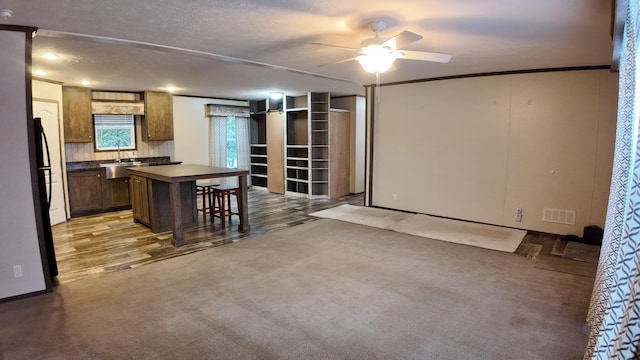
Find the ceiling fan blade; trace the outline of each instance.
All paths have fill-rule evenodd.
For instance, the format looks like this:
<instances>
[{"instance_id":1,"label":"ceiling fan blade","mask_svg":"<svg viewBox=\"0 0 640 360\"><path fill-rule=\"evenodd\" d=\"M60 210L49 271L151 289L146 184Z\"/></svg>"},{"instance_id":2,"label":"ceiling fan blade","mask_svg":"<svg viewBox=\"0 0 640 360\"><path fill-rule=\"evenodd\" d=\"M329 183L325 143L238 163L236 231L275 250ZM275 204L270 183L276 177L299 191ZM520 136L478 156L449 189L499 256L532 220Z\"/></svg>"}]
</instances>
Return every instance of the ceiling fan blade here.
<instances>
[{"instance_id":1,"label":"ceiling fan blade","mask_svg":"<svg viewBox=\"0 0 640 360\"><path fill-rule=\"evenodd\" d=\"M423 38L422 36L408 31L404 31L386 41L382 44L383 47L387 46L394 50L402 48Z\"/></svg>"},{"instance_id":2,"label":"ceiling fan blade","mask_svg":"<svg viewBox=\"0 0 640 360\"><path fill-rule=\"evenodd\" d=\"M452 57L452 55L448 54L428 52L402 50L397 52L402 54L401 59L405 59L427 61L443 63L448 63Z\"/></svg>"},{"instance_id":3,"label":"ceiling fan blade","mask_svg":"<svg viewBox=\"0 0 640 360\"><path fill-rule=\"evenodd\" d=\"M358 49L350 47L337 45L321 43L313 42L310 44L314 45L318 45L321 46L330 47L341 48L350 50L354 51L358 51Z\"/></svg>"},{"instance_id":4,"label":"ceiling fan blade","mask_svg":"<svg viewBox=\"0 0 640 360\"><path fill-rule=\"evenodd\" d=\"M328 63L320 65L317 65L317 67L321 67L330 65L342 63L354 60L356 59L356 57L352 57L350 58L344 59Z\"/></svg>"}]
</instances>

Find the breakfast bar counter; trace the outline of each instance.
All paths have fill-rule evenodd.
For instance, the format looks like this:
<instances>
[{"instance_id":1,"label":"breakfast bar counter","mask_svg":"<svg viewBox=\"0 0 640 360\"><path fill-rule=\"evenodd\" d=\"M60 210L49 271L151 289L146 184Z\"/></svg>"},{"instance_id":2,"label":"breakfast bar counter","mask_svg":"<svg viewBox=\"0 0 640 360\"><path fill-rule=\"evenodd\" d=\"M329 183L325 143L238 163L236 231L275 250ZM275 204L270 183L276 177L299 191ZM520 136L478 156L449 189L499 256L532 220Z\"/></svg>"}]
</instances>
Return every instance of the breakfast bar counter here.
<instances>
[{"instance_id":1,"label":"breakfast bar counter","mask_svg":"<svg viewBox=\"0 0 640 360\"><path fill-rule=\"evenodd\" d=\"M247 197L248 179L249 171L235 168L216 167L207 165L187 164L180 165L165 165L150 167L129 168L133 200L132 204L135 220L141 220L136 218L136 214L142 214L142 220L146 214L148 221L147 225L151 227L154 232L164 230L161 226L156 224L155 219L160 219L168 204L170 208L171 228L173 232L173 244L178 247L185 244L183 229L197 224L197 215L195 193L195 180L238 176L238 191L239 216L240 220L238 228L241 233L249 230ZM135 187L141 184L140 189L144 188L142 201L135 201L136 194L141 192ZM162 200L168 198L168 203Z\"/></svg>"}]
</instances>

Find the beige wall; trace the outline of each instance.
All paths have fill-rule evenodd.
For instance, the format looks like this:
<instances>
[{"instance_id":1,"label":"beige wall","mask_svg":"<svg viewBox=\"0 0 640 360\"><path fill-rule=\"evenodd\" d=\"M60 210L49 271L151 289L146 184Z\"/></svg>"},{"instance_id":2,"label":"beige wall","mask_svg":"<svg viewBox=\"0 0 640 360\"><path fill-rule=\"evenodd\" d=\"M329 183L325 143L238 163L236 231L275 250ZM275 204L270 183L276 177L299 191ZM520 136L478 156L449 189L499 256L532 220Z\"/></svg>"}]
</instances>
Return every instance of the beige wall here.
<instances>
[{"instance_id":1,"label":"beige wall","mask_svg":"<svg viewBox=\"0 0 640 360\"><path fill-rule=\"evenodd\" d=\"M350 110L350 192L354 194L364 192L365 186L364 176L365 172L365 139L366 133L365 122L366 98L359 96L350 96L331 99L331 108Z\"/></svg>"},{"instance_id":2,"label":"beige wall","mask_svg":"<svg viewBox=\"0 0 640 360\"><path fill-rule=\"evenodd\" d=\"M27 122L32 120L27 118L27 109L31 107L30 98L25 97L27 69L25 63L17 59L24 59L26 38L31 34L15 31L0 31L0 64L0 78L2 82L0 90L0 160L2 167L0 174L0 195L3 205L0 209L0 299L40 291L46 288L41 260L36 223L29 152L29 136L27 132ZM14 279L12 269L14 265L21 265L23 277Z\"/></svg>"},{"instance_id":3,"label":"beige wall","mask_svg":"<svg viewBox=\"0 0 640 360\"><path fill-rule=\"evenodd\" d=\"M205 105L211 103L211 99L205 98L201 98L173 96L174 126L175 159L184 163L209 165L209 118L205 116Z\"/></svg>"},{"instance_id":4,"label":"beige wall","mask_svg":"<svg viewBox=\"0 0 640 360\"><path fill-rule=\"evenodd\" d=\"M59 118L62 119L62 84L56 83L40 80L32 80L32 94L34 100L39 100L54 101L59 103L60 114Z\"/></svg>"},{"instance_id":5,"label":"beige wall","mask_svg":"<svg viewBox=\"0 0 640 360\"><path fill-rule=\"evenodd\" d=\"M233 100L209 98L174 96L173 101L175 156L176 160L185 163L210 165L209 154L209 147L210 117L205 116L205 105L210 104L236 106L249 107L249 102L244 100Z\"/></svg>"},{"instance_id":6,"label":"beige wall","mask_svg":"<svg viewBox=\"0 0 640 360\"><path fill-rule=\"evenodd\" d=\"M617 76L604 70L509 75L426 82L382 87L374 128L373 193L372 205L473 221L560 234L575 234L581 236L585 225L597 225L603 228L611 173L616 109ZM576 225L559 224L542 221L543 208L576 211ZM522 222L515 222L516 207L524 209Z\"/></svg>"}]
</instances>

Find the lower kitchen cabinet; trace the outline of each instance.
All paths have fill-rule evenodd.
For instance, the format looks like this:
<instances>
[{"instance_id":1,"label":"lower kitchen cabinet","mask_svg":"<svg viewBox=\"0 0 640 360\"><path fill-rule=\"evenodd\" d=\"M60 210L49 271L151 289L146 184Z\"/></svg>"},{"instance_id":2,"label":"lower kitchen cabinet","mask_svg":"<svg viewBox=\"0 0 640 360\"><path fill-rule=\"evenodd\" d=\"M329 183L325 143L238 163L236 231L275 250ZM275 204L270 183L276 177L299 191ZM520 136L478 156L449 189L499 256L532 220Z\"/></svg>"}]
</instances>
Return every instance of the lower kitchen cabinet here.
<instances>
[{"instance_id":1,"label":"lower kitchen cabinet","mask_svg":"<svg viewBox=\"0 0 640 360\"><path fill-rule=\"evenodd\" d=\"M105 175L104 170L87 170L89 171L68 172L68 187L70 210L72 217L88 213L101 211L103 208L103 182Z\"/></svg>"},{"instance_id":2,"label":"lower kitchen cabinet","mask_svg":"<svg viewBox=\"0 0 640 360\"><path fill-rule=\"evenodd\" d=\"M94 170L89 170L68 172L67 176L68 180L69 203L70 207L71 217L75 217L85 215L109 211L126 209L131 207L128 178L112 179L106 179L106 174L104 169L98 169Z\"/></svg>"},{"instance_id":3,"label":"lower kitchen cabinet","mask_svg":"<svg viewBox=\"0 0 640 360\"><path fill-rule=\"evenodd\" d=\"M127 208L131 206L130 197L129 182L129 178L120 178L116 179L106 179L103 188L103 208L108 209Z\"/></svg>"},{"instance_id":4,"label":"lower kitchen cabinet","mask_svg":"<svg viewBox=\"0 0 640 360\"><path fill-rule=\"evenodd\" d=\"M152 232L157 233L172 230L172 224L170 190L170 185L164 182L146 178L141 176L131 175L130 185L131 193L131 199L134 221L145 225L150 228ZM195 181L180 183L182 198L180 199L183 218L182 222L185 227L191 226L197 224L196 195Z\"/></svg>"},{"instance_id":5,"label":"lower kitchen cabinet","mask_svg":"<svg viewBox=\"0 0 640 360\"><path fill-rule=\"evenodd\" d=\"M139 222L148 226L151 226L150 219L149 205L148 194L147 179L133 174L130 178L130 190L134 221Z\"/></svg>"}]
</instances>

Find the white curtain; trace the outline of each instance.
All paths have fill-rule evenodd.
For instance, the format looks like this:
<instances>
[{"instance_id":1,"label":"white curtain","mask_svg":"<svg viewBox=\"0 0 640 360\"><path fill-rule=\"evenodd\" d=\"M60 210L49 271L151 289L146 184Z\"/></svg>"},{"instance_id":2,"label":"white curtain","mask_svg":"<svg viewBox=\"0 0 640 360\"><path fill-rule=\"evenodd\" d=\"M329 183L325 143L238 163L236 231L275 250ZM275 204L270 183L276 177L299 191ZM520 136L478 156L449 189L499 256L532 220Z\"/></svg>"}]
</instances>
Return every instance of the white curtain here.
<instances>
[{"instance_id":1,"label":"white curtain","mask_svg":"<svg viewBox=\"0 0 640 360\"><path fill-rule=\"evenodd\" d=\"M226 167L226 153L227 131L226 133L227 120L227 116L211 116L210 132L210 166ZM220 178L220 185L226 185L228 184L227 178Z\"/></svg>"},{"instance_id":2,"label":"white curtain","mask_svg":"<svg viewBox=\"0 0 640 360\"><path fill-rule=\"evenodd\" d=\"M623 41L620 56L620 70L617 124L614 163L607 216L602 247L591 303L587 320L591 328L591 332L584 359L640 359L639 343L640 339L640 156L638 106L638 45L638 4L636 0L630 0L627 4Z\"/></svg>"},{"instance_id":3,"label":"white curtain","mask_svg":"<svg viewBox=\"0 0 640 360\"><path fill-rule=\"evenodd\" d=\"M249 125L249 117L236 117L236 131L237 161L237 165L239 169L243 169L248 170L250 162L250 154L249 156L250 148Z\"/></svg>"},{"instance_id":4,"label":"white curtain","mask_svg":"<svg viewBox=\"0 0 640 360\"><path fill-rule=\"evenodd\" d=\"M230 116L211 116L210 154L210 164L214 166L227 167L227 121ZM236 135L236 140L237 168L242 169L249 169L249 117L235 117ZM232 177L228 178L220 178L220 185L238 185L237 177Z\"/></svg>"}]
</instances>

